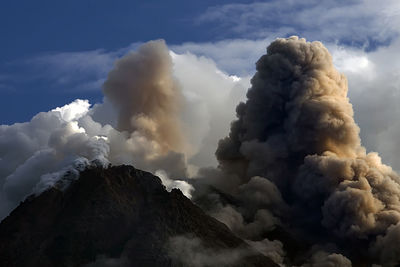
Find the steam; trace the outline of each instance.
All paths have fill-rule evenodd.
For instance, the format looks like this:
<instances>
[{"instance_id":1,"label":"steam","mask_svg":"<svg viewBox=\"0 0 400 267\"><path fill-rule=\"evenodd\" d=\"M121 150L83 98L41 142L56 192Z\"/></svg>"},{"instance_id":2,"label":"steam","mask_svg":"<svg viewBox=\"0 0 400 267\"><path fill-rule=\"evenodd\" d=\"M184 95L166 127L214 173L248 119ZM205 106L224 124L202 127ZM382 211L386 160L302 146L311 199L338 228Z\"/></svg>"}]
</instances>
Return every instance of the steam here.
<instances>
[{"instance_id":1,"label":"steam","mask_svg":"<svg viewBox=\"0 0 400 267\"><path fill-rule=\"evenodd\" d=\"M161 170L155 171L155 175L159 177L161 180L167 191L169 192L174 188L179 188L186 197L191 198L192 196L192 190L193 192L194 188L192 185L185 181L179 180L174 180L169 178L165 171Z\"/></svg>"},{"instance_id":2,"label":"steam","mask_svg":"<svg viewBox=\"0 0 400 267\"><path fill-rule=\"evenodd\" d=\"M87 113L89 108L89 102L81 100L77 100L72 103L61 108L55 109L46 113L38 113L30 122L14 124L10 126L0 125L0 148L0 179L1 191L0 195L1 201L0 215L1 219L26 196L30 194L40 192L45 184L49 186L55 185L59 178L63 176L68 180L74 179L72 174L82 169L82 165L88 166L93 164L104 166L108 165L107 155L109 151L109 147L104 138L86 133L84 128L80 127L77 121Z\"/></svg>"}]
</instances>

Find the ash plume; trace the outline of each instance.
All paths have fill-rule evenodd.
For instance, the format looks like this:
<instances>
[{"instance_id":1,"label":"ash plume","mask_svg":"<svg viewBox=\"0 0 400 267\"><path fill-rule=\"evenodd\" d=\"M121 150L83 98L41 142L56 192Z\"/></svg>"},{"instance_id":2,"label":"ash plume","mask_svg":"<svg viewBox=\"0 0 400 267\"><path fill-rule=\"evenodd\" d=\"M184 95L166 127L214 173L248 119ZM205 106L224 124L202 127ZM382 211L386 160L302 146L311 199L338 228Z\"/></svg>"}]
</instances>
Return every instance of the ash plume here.
<instances>
[{"instance_id":1,"label":"ash plume","mask_svg":"<svg viewBox=\"0 0 400 267\"><path fill-rule=\"evenodd\" d=\"M138 131L148 139L156 141L163 153L173 150L177 152L182 151L184 142L179 119L179 113L182 100L181 90L177 80L173 77L172 70L172 61L167 47L163 41L151 41L140 47L137 52L133 52L116 61L114 69L109 72L108 77L103 86L103 91L105 95L115 106L119 112L118 121L118 130L131 133Z\"/></svg>"},{"instance_id":2,"label":"ash plume","mask_svg":"<svg viewBox=\"0 0 400 267\"><path fill-rule=\"evenodd\" d=\"M357 262L363 261L391 266L400 262L394 240L400 241L397 229L400 221L400 176L383 163L377 153L367 153L360 140L358 127L353 118L353 110L347 95L347 79L334 68L330 52L319 42L308 42L295 36L285 39L278 39L270 44L265 55L260 58L256 65L257 72L252 79L246 102L239 104L236 109L237 119L232 123L229 135L220 141L216 153L219 164L218 170L203 170L202 177L213 176L206 180L220 190L234 196L241 201L235 204L226 204L219 193L208 193L209 210L220 216L220 220L232 223L230 227L242 236L260 240L266 229L247 231L250 225L266 225L260 218L259 213L269 211L269 221L288 229L304 240L313 244L336 243L340 254L320 252L332 261L341 261L348 265L348 261L343 255ZM263 186L254 185L256 175L257 183L261 178L267 182Z\"/></svg>"}]
</instances>

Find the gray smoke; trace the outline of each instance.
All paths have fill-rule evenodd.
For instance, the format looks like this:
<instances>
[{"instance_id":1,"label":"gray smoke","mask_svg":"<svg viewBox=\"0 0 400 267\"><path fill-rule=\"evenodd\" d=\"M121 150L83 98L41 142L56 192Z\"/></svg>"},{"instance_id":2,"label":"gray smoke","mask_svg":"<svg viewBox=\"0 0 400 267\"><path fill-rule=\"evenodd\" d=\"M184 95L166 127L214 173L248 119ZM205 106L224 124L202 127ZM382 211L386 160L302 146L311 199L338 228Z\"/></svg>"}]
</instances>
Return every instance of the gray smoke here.
<instances>
[{"instance_id":1,"label":"gray smoke","mask_svg":"<svg viewBox=\"0 0 400 267\"><path fill-rule=\"evenodd\" d=\"M216 153L220 165L217 170L203 170L202 177L213 176L206 181L222 191L235 197L239 203L227 203L219 193L208 193L206 197L198 195L199 203L207 197L208 210L240 235L259 240L268 229L255 228L259 231L250 231L249 225L263 225L270 229L272 224L285 228L308 242L315 243L338 242L341 251L357 260L363 258L370 262L380 262L390 266L400 261L400 257L392 243L400 241L395 225L400 221L400 177L390 167L383 164L377 153L367 153L360 140L358 127L353 118L353 110L347 95L347 79L334 68L329 51L319 42L308 42L295 37L273 41L267 49L267 54L261 57L256 64L257 71L252 79L246 102L239 104L236 109L237 119L232 123L229 135L220 141ZM260 217L260 212L269 212L269 220L265 224ZM346 261L335 255L328 255L329 261ZM263 186L260 179L266 180Z\"/></svg>"},{"instance_id":2,"label":"gray smoke","mask_svg":"<svg viewBox=\"0 0 400 267\"><path fill-rule=\"evenodd\" d=\"M217 267L240 266L237 264L244 262L246 257L252 256L260 253L268 257L278 264L282 262L283 251L282 250L282 245L279 241L272 242L265 240L257 242L248 241L250 246L248 247L243 246L235 248L227 248L223 249L219 248L207 247L201 239L193 236L179 235L169 239L167 246L168 253L171 258L177 265L199 267L207 266L210 267Z\"/></svg>"},{"instance_id":3,"label":"gray smoke","mask_svg":"<svg viewBox=\"0 0 400 267\"><path fill-rule=\"evenodd\" d=\"M352 265L351 261L342 255L340 254L332 253L330 254L324 251L317 251L315 254L314 253L308 263L307 263L301 266L304 267L351 267Z\"/></svg>"},{"instance_id":4,"label":"gray smoke","mask_svg":"<svg viewBox=\"0 0 400 267\"><path fill-rule=\"evenodd\" d=\"M247 243L251 246L256 250L269 258L278 264L283 264L283 260L285 255L282 242L281 242L277 240L271 241L267 239L266 239L259 241L255 241L247 240Z\"/></svg>"},{"instance_id":5,"label":"gray smoke","mask_svg":"<svg viewBox=\"0 0 400 267\"><path fill-rule=\"evenodd\" d=\"M167 245L168 247L168 254L174 261L179 263L183 266L190 266L197 267L208 266L212 267L223 266L230 266L234 264L246 256L249 255L249 251L240 248L236 249L228 249L218 250L205 246L201 239L196 237L186 236L175 236L170 239Z\"/></svg>"}]
</instances>

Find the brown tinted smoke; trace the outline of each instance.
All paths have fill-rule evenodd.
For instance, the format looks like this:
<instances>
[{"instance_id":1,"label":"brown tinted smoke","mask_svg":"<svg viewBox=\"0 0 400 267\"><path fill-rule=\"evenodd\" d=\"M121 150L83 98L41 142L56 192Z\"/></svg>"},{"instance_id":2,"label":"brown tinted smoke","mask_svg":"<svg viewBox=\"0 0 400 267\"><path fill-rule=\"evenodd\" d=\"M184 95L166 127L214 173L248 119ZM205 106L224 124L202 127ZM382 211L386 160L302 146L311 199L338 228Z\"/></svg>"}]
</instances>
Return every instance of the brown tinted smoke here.
<instances>
[{"instance_id":1,"label":"brown tinted smoke","mask_svg":"<svg viewBox=\"0 0 400 267\"><path fill-rule=\"evenodd\" d=\"M108 75L108 77L103 86L103 91L105 95L116 107L119 111L118 126L118 130L125 131L132 133L136 131L143 135L149 140L155 141L160 147L161 151L165 153L171 151L180 152L184 143L179 118L179 112L182 98L181 91L177 82L173 77L172 70L172 60L164 41L151 41L141 46L137 52L133 52L116 61L114 68Z\"/></svg>"},{"instance_id":2,"label":"brown tinted smoke","mask_svg":"<svg viewBox=\"0 0 400 267\"><path fill-rule=\"evenodd\" d=\"M292 229L305 239L316 244L336 243L340 252L353 259L362 258L389 266L400 260L395 240L400 241L398 227L394 227L400 220L400 178L390 167L383 164L376 153L367 153L360 140L358 127L353 118L353 110L347 95L347 79L334 68L329 51L319 42L308 42L297 37L278 39L267 48L267 54L261 57L256 64L257 72L251 80L252 85L247 94L247 102L237 105L237 120L232 123L229 136L220 141L216 154L220 164L219 171L203 171L203 176L210 175L216 178L211 182L218 188L237 197L241 202L232 205L224 203L219 196L213 209L216 216L241 235L253 239L261 239L261 233L271 228L271 222ZM260 177L268 182L263 184Z\"/></svg>"}]
</instances>

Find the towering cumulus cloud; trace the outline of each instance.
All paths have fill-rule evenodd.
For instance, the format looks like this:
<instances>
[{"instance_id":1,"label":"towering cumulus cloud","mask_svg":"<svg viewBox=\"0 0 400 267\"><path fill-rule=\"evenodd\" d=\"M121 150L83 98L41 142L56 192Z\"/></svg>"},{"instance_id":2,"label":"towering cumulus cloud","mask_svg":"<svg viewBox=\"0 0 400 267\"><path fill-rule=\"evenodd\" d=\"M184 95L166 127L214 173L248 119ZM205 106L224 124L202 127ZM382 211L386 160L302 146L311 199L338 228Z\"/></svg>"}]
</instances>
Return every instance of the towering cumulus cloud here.
<instances>
[{"instance_id":1,"label":"towering cumulus cloud","mask_svg":"<svg viewBox=\"0 0 400 267\"><path fill-rule=\"evenodd\" d=\"M254 224L269 225L259 218L268 211L271 221L293 231L305 241L323 246L329 242L338 244L336 250L357 262L377 262L390 266L399 261L399 248L394 243L399 242L400 200L400 178L390 167L383 164L377 153L367 153L359 139L359 128L354 121L352 107L347 96L347 79L333 67L331 55L320 42L307 42L296 37L277 39L267 49L267 54L261 57L256 64L257 72L251 80L252 85L247 94L247 101L237 106L237 120L232 123L229 136L221 140L216 153L220 166L220 170L214 183L219 188L236 196L241 200L240 204L232 205L219 203L214 212L224 221L243 235L250 236L249 229L254 230ZM253 232L253 238L261 238L261 231Z\"/></svg>"}]
</instances>

